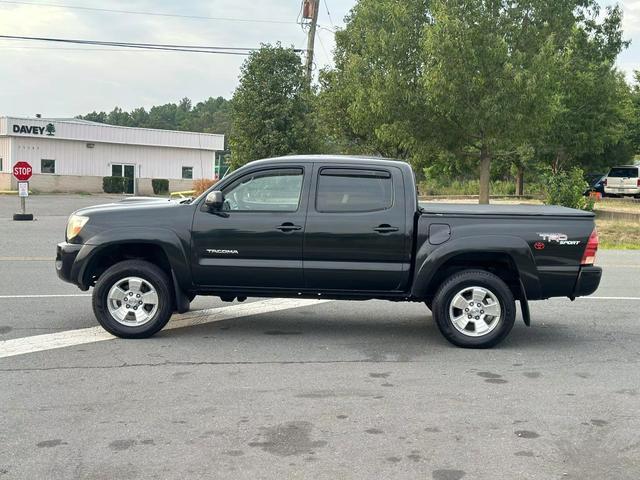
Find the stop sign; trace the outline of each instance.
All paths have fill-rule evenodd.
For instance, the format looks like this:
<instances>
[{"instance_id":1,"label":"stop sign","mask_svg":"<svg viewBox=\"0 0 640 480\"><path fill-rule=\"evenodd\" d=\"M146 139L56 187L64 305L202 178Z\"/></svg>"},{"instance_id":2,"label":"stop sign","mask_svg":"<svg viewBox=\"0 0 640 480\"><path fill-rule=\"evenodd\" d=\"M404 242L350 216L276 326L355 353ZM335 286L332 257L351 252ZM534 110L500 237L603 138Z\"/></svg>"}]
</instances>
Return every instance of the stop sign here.
<instances>
[{"instance_id":1,"label":"stop sign","mask_svg":"<svg viewBox=\"0 0 640 480\"><path fill-rule=\"evenodd\" d=\"M29 180L32 175L32 166L28 163L23 161L19 161L14 165L13 170L13 174L17 180L21 181L25 181Z\"/></svg>"}]
</instances>

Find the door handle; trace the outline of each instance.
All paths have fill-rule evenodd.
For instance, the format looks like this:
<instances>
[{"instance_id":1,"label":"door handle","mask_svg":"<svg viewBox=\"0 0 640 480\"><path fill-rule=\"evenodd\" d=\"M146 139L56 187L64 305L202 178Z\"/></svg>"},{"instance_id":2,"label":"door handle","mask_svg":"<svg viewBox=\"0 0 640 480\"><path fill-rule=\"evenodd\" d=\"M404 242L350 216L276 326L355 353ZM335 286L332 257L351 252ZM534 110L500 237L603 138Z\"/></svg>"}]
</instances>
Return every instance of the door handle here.
<instances>
[{"instance_id":1,"label":"door handle","mask_svg":"<svg viewBox=\"0 0 640 480\"><path fill-rule=\"evenodd\" d=\"M296 225L290 222L286 222L282 224L275 228L283 232L290 232L300 230L302 229L302 227L298 225Z\"/></svg>"},{"instance_id":2,"label":"door handle","mask_svg":"<svg viewBox=\"0 0 640 480\"><path fill-rule=\"evenodd\" d=\"M399 230L399 228L398 227L394 227L387 224L382 224L372 230L382 234L387 233L395 232Z\"/></svg>"}]
</instances>

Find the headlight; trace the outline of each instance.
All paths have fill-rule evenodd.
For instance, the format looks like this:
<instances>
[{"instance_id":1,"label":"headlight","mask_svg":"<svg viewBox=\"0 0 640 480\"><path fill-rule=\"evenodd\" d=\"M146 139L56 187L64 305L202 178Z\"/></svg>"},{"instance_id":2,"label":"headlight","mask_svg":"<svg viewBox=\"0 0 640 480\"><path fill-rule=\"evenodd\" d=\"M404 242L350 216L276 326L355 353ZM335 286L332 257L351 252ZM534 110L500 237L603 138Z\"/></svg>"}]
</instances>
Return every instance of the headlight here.
<instances>
[{"instance_id":1,"label":"headlight","mask_svg":"<svg viewBox=\"0 0 640 480\"><path fill-rule=\"evenodd\" d=\"M66 231L66 237L67 241L70 240L78 235L86 223L88 222L89 218L84 216L76 215L71 215L68 221Z\"/></svg>"}]
</instances>

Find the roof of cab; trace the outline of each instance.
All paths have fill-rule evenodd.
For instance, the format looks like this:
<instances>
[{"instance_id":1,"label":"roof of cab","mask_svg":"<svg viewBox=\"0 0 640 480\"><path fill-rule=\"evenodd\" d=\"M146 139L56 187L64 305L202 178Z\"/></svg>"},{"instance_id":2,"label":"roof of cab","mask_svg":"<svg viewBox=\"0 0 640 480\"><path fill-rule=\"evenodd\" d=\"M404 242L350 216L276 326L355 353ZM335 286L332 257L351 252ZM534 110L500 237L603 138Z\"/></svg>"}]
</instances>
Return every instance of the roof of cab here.
<instances>
[{"instance_id":1,"label":"roof of cab","mask_svg":"<svg viewBox=\"0 0 640 480\"><path fill-rule=\"evenodd\" d=\"M410 168L410 166L406 161L391 159L382 157L351 155L329 155L312 154L308 155L295 155L276 157L251 161L247 165L255 166L263 163L267 164L276 163L296 163L301 161L325 163L340 164L349 163L354 164L361 163L364 165L371 166L375 165L380 166L404 166Z\"/></svg>"}]
</instances>

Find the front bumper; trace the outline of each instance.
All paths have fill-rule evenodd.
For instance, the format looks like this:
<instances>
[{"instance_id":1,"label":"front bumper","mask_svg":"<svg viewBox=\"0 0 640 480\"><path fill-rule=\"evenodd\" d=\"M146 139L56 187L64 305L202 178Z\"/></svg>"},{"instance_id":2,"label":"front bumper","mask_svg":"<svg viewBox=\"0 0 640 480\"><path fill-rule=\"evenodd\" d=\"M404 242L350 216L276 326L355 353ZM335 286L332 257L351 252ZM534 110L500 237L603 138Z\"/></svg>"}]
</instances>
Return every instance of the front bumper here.
<instances>
[{"instance_id":1,"label":"front bumper","mask_svg":"<svg viewBox=\"0 0 640 480\"><path fill-rule=\"evenodd\" d=\"M59 278L66 282L78 285L81 289L83 288L78 280L79 269L76 263L76 259L83 245L62 242L57 245L55 264L56 272Z\"/></svg>"},{"instance_id":2,"label":"front bumper","mask_svg":"<svg viewBox=\"0 0 640 480\"><path fill-rule=\"evenodd\" d=\"M602 270L600 267L592 266L582 266L580 269L573 293L571 297L573 299L580 296L586 296L594 293L597 289L601 280Z\"/></svg>"}]
</instances>

